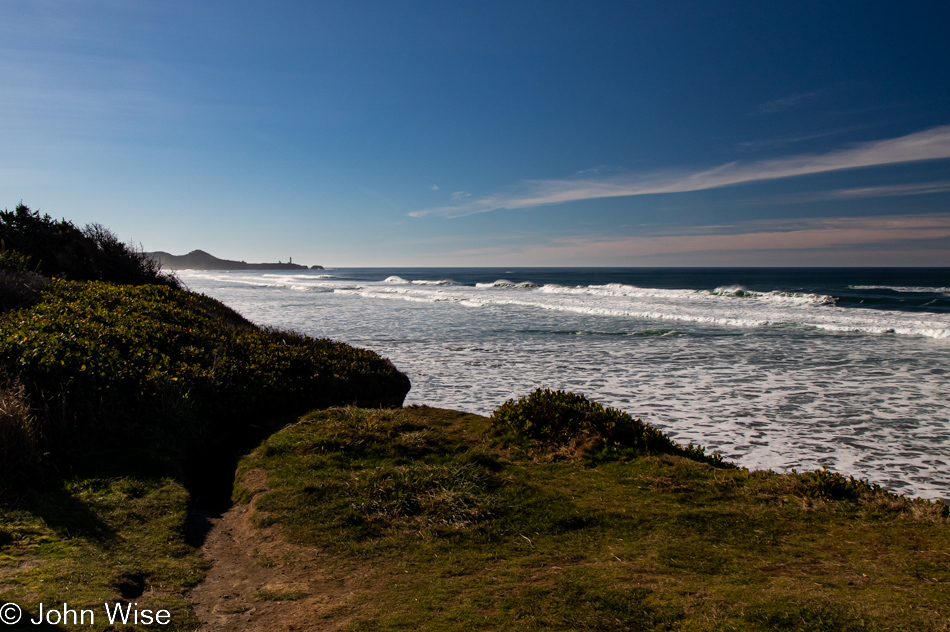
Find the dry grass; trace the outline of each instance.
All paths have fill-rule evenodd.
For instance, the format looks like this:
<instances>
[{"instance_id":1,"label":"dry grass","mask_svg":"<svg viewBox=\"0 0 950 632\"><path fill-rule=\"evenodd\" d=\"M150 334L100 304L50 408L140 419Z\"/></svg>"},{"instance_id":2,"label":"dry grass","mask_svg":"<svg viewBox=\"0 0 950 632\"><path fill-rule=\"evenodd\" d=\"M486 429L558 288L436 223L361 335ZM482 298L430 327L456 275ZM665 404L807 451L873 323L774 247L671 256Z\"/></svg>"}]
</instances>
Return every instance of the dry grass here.
<instances>
[{"instance_id":1,"label":"dry grass","mask_svg":"<svg viewBox=\"0 0 950 632\"><path fill-rule=\"evenodd\" d=\"M35 416L31 414L24 387L15 381L8 381L0 387L0 475L7 475L28 470L39 462L37 422Z\"/></svg>"}]
</instances>

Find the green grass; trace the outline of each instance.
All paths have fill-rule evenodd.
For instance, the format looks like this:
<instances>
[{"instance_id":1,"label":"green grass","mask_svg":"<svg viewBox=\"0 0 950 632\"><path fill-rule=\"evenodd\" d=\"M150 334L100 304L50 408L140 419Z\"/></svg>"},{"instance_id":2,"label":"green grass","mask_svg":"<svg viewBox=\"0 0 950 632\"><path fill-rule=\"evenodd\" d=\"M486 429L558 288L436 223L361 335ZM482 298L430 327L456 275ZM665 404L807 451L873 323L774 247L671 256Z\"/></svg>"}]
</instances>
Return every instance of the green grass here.
<instances>
[{"instance_id":1,"label":"green grass","mask_svg":"<svg viewBox=\"0 0 950 632\"><path fill-rule=\"evenodd\" d=\"M48 605L68 602L72 609L90 608L96 612L96 626L88 629L103 630L108 627L101 605L125 599L136 602L143 608L166 609L172 614L169 630L194 630L199 624L184 594L204 577L205 563L195 549L185 541L188 494L180 484L170 479L121 478L110 480L70 480L59 488L21 498L14 509L9 505L0 510L0 602L13 601L35 618L39 602Z\"/></svg>"},{"instance_id":2,"label":"green grass","mask_svg":"<svg viewBox=\"0 0 950 632\"><path fill-rule=\"evenodd\" d=\"M314 413L270 438L241 462L239 474L255 468L266 471L269 489L257 502L258 525L278 524L289 540L323 548L329 566L372 565L379 588L363 602L349 630L497 630L946 630L950 616L950 532L945 506L896 497L871 486L831 474L781 474L717 467L677 455L641 456L594 464L579 458L551 460L491 437L489 420L474 415L424 408L378 411L349 408ZM254 491L236 487L236 495L246 500Z\"/></svg>"}]
</instances>

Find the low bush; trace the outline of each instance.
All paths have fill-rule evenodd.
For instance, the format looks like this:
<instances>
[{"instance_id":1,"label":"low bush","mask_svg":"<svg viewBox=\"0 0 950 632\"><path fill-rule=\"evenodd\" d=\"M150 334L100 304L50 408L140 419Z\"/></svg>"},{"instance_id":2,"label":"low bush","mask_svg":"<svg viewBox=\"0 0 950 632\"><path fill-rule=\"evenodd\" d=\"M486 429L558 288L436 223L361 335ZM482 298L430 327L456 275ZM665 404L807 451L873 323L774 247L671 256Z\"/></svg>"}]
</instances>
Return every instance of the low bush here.
<instances>
[{"instance_id":1,"label":"low bush","mask_svg":"<svg viewBox=\"0 0 950 632\"><path fill-rule=\"evenodd\" d=\"M797 491L804 496L826 500L855 500L864 495L884 491L877 485L873 485L864 480L855 479L853 476L847 477L839 473L829 470L825 468L801 474L798 480Z\"/></svg>"},{"instance_id":2,"label":"low bush","mask_svg":"<svg viewBox=\"0 0 950 632\"><path fill-rule=\"evenodd\" d=\"M575 445L589 459L598 460L645 455L674 454L719 466L726 466L720 455L706 455L702 446L680 446L655 427L622 411L607 407L571 392L539 388L518 400L510 399L496 409L491 417L492 427L497 433L526 439L550 446Z\"/></svg>"},{"instance_id":3,"label":"low bush","mask_svg":"<svg viewBox=\"0 0 950 632\"><path fill-rule=\"evenodd\" d=\"M48 284L49 279L33 272L26 271L15 268L4 268L0 261L0 312L26 307L35 303L40 299L42 289ZM0 258L5 253L0 252Z\"/></svg>"},{"instance_id":4,"label":"low bush","mask_svg":"<svg viewBox=\"0 0 950 632\"><path fill-rule=\"evenodd\" d=\"M318 407L358 402L367 406L400 405L410 386L407 378L375 353L326 340L259 328L214 299L162 285L116 285L109 283L54 280L44 289L40 303L5 315L0 322L0 370L20 380L30 406L39 417L38 437L54 456L102 454L128 445L147 447L147 453L164 458L212 433L234 432L251 419L273 417Z\"/></svg>"},{"instance_id":5,"label":"low bush","mask_svg":"<svg viewBox=\"0 0 950 632\"><path fill-rule=\"evenodd\" d=\"M21 203L12 211L0 211L0 268L22 272L30 272L47 277L59 277L74 280L96 280L127 284L158 284L180 287L179 282L174 277L162 273L159 265L134 246L124 244L109 230L98 224L91 224L81 229L66 220L54 220L48 215L42 215Z\"/></svg>"}]
</instances>

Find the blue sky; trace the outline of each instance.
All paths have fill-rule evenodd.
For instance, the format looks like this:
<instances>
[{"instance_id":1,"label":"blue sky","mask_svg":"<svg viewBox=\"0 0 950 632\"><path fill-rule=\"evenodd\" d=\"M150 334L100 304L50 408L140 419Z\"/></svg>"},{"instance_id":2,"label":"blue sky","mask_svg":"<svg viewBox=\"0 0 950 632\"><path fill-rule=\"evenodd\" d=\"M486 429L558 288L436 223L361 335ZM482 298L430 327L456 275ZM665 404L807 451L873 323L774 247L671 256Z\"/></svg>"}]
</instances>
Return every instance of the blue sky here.
<instances>
[{"instance_id":1,"label":"blue sky","mask_svg":"<svg viewBox=\"0 0 950 632\"><path fill-rule=\"evenodd\" d=\"M78 223L99 222L147 249L182 254L198 247L227 258L345 266L458 265L950 265L950 3L941 2L446 2L44 1L0 3L0 207L20 203Z\"/></svg>"}]
</instances>

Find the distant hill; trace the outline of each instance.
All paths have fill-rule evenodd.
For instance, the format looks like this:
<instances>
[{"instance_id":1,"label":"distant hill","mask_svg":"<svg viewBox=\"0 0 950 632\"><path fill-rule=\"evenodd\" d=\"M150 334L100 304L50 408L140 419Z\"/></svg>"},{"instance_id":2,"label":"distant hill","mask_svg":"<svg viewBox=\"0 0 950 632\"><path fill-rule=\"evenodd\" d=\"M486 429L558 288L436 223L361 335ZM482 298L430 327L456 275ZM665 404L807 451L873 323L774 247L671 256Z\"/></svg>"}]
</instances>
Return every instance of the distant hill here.
<instances>
[{"instance_id":1,"label":"distant hill","mask_svg":"<svg viewBox=\"0 0 950 632\"><path fill-rule=\"evenodd\" d=\"M202 250L195 250L185 255L175 255L162 251L145 253L148 257L160 264L162 268L177 270L187 269L202 270L290 270L323 269L322 265L309 268L305 265L290 263L249 263L242 261L227 260L218 258Z\"/></svg>"}]
</instances>

